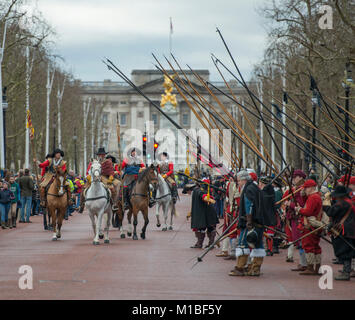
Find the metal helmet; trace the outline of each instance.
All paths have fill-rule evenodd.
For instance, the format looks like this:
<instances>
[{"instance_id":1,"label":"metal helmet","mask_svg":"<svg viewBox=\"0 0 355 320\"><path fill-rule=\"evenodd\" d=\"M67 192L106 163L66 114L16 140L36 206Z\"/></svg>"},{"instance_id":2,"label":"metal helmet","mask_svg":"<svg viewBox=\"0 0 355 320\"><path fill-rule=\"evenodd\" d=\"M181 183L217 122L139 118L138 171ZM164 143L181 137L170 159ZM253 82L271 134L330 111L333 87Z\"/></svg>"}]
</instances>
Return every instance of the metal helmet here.
<instances>
[{"instance_id":1,"label":"metal helmet","mask_svg":"<svg viewBox=\"0 0 355 320\"><path fill-rule=\"evenodd\" d=\"M254 228L253 229L247 232L246 240L248 244L249 247L254 248L256 247L256 243L258 242L258 235Z\"/></svg>"}]
</instances>

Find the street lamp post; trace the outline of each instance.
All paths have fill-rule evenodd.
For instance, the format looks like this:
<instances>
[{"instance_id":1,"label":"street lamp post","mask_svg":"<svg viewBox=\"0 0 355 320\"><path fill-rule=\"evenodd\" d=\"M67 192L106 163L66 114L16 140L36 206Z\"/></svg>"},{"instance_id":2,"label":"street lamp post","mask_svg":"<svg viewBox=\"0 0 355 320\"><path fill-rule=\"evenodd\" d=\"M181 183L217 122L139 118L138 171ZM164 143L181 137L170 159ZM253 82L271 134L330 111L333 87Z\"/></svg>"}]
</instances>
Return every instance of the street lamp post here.
<instances>
[{"instance_id":1,"label":"street lamp post","mask_svg":"<svg viewBox=\"0 0 355 320\"><path fill-rule=\"evenodd\" d=\"M316 122L316 108L318 104L318 101L317 94L315 91L315 89L313 89L312 105L313 107L313 120L312 139L312 152L314 156L316 154L316 150L315 146L316 142L316 128L315 130ZM312 157L312 168L316 173L316 164L315 159L316 158Z\"/></svg>"},{"instance_id":2,"label":"street lamp post","mask_svg":"<svg viewBox=\"0 0 355 320\"><path fill-rule=\"evenodd\" d=\"M74 134L73 138L74 142L74 159L75 171L76 175L78 173L77 160L77 142L76 127L74 127Z\"/></svg>"},{"instance_id":3,"label":"street lamp post","mask_svg":"<svg viewBox=\"0 0 355 320\"><path fill-rule=\"evenodd\" d=\"M348 152L344 154L345 158L346 161L350 160L349 157L349 136L348 138L349 132L349 102L350 92L351 86L353 82L352 75L351 63L349 61L346 65L346 79L345 84L343 81L343 86L345 90L345 99L346 97L345 104L345 111L346 109L345 116L345 131L347 135L345 135L345 138L344 149Z\"/></svg>"}]
</instances>

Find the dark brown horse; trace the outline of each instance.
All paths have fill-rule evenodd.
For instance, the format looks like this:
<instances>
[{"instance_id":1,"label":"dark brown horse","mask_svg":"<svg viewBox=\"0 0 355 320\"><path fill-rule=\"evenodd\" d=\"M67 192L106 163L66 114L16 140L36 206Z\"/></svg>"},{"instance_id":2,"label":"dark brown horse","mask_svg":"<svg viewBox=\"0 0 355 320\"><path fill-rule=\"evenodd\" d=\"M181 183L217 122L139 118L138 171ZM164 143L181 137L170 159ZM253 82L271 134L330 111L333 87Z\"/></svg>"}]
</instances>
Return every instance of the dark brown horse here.
<instances>
[{"instance_id":1,"label":"dark brown horse","mask_svg":"<svg viewBox=\"0 0 355 320\"><path fill-rule=\"evenodd\" d=\"M47 195L47 204L48 212L52 220L53 234L52 240L54 241L61 238L61 230L62 222L65 216L66 211L68 206L68 200L66 186L65 187L66 179L66 173L60 167L55 167L55 175L54 180L50 186Z\"/></svg>"},{"instance_id":2,"label":"dark brown horse","mask_svg":"<svg viewBox=\"0 0 355 320\"><path fill-rule=\"evenodd\" d=\"M128 236L130 236L132 228L131 223L132 214L134 219L133 222L134 229L133 232L133 240L138 240L136 231L137 223L137 216L139 212L142 212L144 219L144 225L142 231L140 235L142 239L145 239L146 228L149 222L148 216L149 194L151 184L155 189L158 187L158 183L157 171L153 164L147 168L138 175L137 181L132 190L130 202L131 202L131 208L130 208L127 216L129 225Z\"/></svg>"}]
</instances>

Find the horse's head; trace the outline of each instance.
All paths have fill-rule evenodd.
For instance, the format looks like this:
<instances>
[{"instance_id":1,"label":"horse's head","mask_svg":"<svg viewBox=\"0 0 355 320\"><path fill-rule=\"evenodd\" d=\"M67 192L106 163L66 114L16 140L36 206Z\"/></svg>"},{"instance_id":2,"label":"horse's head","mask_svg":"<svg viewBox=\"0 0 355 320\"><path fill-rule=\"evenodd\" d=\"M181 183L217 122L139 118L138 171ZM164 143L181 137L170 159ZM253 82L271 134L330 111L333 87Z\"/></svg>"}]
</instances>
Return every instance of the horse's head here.
<instances>
[{"instance_id":1,"label":"horse's head","mask_svg":"<svg viewBox=\"0 0 355 320\"><path fill-rule=\"evenodd\" d=\"M100 181L101 171L101 164L96 160L94 160L91 166L90 170L90 174L94 182L95 181Z\"/></svg>"},{"instance_id":2,"label":"horse's head","mask_svg":"<svg viewBox=\"0 0 355 320\"><path fill-rule=\"evenodd\" d=\"M62 196L65 192L64 188L66 177L67 172L63 170L61 166L55 166L54 168L55 174L55 178L57 181L58 195Z\"/></svg>"},{"instance_id":3,"label":"horse's head","mask_svg":"<svg viewBox=\"0 0 355 320\"><path fill-rule=\"evenodd\" d=\"M154 188L155 189L157 189L159 185L158 175L157 168L153 165L155 164L151 164L151 166L147 168L148 172L148 176L149 182Z\"/></svg>"}]
</instances>

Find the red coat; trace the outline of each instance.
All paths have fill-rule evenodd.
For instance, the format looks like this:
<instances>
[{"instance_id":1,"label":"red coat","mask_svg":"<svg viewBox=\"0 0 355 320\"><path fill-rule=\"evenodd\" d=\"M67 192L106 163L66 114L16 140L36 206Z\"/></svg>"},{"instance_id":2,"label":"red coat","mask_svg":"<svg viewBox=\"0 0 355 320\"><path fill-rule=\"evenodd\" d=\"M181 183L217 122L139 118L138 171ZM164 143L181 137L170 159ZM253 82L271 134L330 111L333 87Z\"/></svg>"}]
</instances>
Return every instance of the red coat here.
<instances>
[{"instance_id":1,"label":"red coat","mask_svg":"<svg viewBox=\"0 0 355 320\"><path fill-rule=\"evenodd\" d=\"M41 171L41 175L44 176L46 169L46 168L50 166L50 162L51 161L48 160L44 161L45 162L39 164L39 166L42 170ZM65 163L61 165L62 170L65 171L67 170L66 165Z\"/></svg>"},{"instance_id":2,"label":"red coat","mask_svg":"<svg viewBox=\"0 0 355 320\"><path fill-rule=\"evenodd\" d=\"M173 174L174 168L174 166L172 162L169 162L169 170L166 174L167 176L171 176L169 175ZM158 166L158 172L161 173L160 170L160 166Z\"/></svg>"},{"instance_id":3,"label":"red coat","mask_svg":"<svg viewBox=\"0 0 355 320\"><path fill-rule=\"evenodd\" d=\"M129 165L128 159L124 159L122 163L122 168L121 166L122 171L127 165ZM146 167L145 166L143 162L142 160L140 166L142 168Z\"/></svg>"},{"instance_id":4,"label":"red coat","mask_svg":"<svg viewBox=\"0 0 355 320\"><path fill-rule=\"evenodd\" d=\"M305 207L300 209L299 214L303 216L310 217L312 216L319 217L319 216L322 212L322 200L320 195L318 194L320 193L314 193L310 195L309 195L306 202Z\"/></svg>"}]
</instances>

